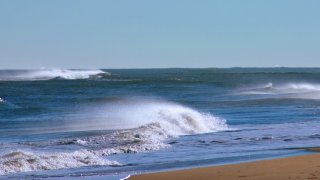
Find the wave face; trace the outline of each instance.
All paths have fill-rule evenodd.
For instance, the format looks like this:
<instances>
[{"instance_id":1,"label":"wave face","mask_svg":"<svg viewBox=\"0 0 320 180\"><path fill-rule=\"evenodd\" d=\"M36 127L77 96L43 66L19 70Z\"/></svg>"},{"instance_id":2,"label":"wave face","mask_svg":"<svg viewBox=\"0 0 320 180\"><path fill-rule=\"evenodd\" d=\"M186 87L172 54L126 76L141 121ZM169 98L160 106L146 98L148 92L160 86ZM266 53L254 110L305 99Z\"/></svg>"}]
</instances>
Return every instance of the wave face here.
<instances>
[{"instance_id":1,"label":"wave face","mask_svg":"<svg viewBox=\"0 0 320 180\"><path fill-rule=\"evenodd\" d=\"M289 83L273 85L273 83L269 83L259 87L247 89L240 92L240 94L255 95L270 95L277 96L281 98L287 98L308 99L320 99L320 84L304 83Z\"/></svg>"},{"instance_id":2,"label":"wave face","mask_svg":"<svg viewBox=\"0 0 320 180\"><path fill-rule=\"evenodd\" d=\"M211 132L217 130L221 127L224 127L225 121L214 116L208 113L203 113L189 107L179 104L161 100L133 98L116 98L118 99L107 100L107 102L102 102L95 104L90 104L89 107L85 106L81 108L79 115L85 117L90 117L90 125L86 125L85 127L81 127L82 123L73 123L70 128L73 128L77 130L118 129L130 129L154 123L159 123L163 127L169 126L172 131L171 134L182 135ZM87 118L83 120L87 123ZM109 119L108 123L105 122Z\"/></svg>"},{"instance_id":3,"label":"wave face","mask_svg":"<svg viewBox=\"0 0 320 180\"><path fill-rule=\"evenodd\" d=\"M110 144L129 144L129 151L137 152L141 150L152 150L167 146L162 142L169 138L185 135L197 134L221 131L228 129L228 127L225 120L207 113L203 113L186 106L169 102L150 100L122 100L115 102L107 103L105 108L98 110L107 113L107 117L120 125L109 123L107 127L104 120L99 120L91 121L91 127L86 126L87 130L102 128L103 129L109 128L114 129L127 129L125 130L120 130L110 135L97 136L83 139L77 139L76 142L79 142L84 145L91 146L91 145L104 147ZM84 130L83 127L74 127L73 128ZM126 147L121 146L120 149L126 149Z\"/></svg>"},{"instance_id":4,"label":"wave face","mask_svg":"<svg viewBox=\"0 0 320 180\"><path fill-rule=\"evenodd\" d=\"M106 104L103 109L100 105L99 110L107 114L106 119L102 120L94 120L90 122L90 126L86 130L99 129L106 129L110 124L107 120L112 120L127 125L122 127L126 130L117 130L109 134L70 139L64 139L48 143L51 145L57 144L74 145L81 147L81 149L73 152L49 153L36 153L21 150L7 153L0 157L0 174L41 170L68 168L97 165L121 165L118 162L105 159L104 156L122 153L134 153L153 150L158 150L170 146L165 141L169 138L177 137L183 135L187 135L214 132L228 129L225 120L214 116L208 113L203 113L188 107L170 102L149 100L122 100ZM83 129L83 127L73 126L74 129ZM78 121L76 124L82 123ZM111 128L113 130L116 126Z\"/></svg>"},{"instance_id":5,"label":"wave face","mask_svg":"<svg viewBox=\"0 0 320 180\"><path fill-rule=\"evenodd\" d=\"M90 78L95 77L99 78L99 75L109 75L109 73L101 70L75 70L53 69L42 69L40 70L4 70L0 71L0 81L30 81L45 80L56 79L54 78L63 79L73 80L78 79L86 79Z\"/></svg>"}]
</instances>

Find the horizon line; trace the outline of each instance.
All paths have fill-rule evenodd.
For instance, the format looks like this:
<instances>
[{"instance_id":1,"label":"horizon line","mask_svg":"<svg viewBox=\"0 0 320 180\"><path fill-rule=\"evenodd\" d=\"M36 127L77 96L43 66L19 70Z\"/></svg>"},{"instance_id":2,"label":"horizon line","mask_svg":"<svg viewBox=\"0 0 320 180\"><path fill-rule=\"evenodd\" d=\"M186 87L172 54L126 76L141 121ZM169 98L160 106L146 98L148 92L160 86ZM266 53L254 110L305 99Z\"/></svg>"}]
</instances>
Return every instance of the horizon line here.
<instances>
[{"instance_id":1,"label":"horizon line","mask_svg":"<svg viewBox=\"0 0 320 180\"><path fill-rule=\"evenodd\" d=\"M0 70L52 70L56 69L69 70L89 70L108 69L120 70L123 69L167 69L223 69L250 68L255 68L259 69L266 68L289 68L287 69L302 68L308 69L313 68L320 68L320 66L232 66L230 67L136 67L122 68L118 67L106 68L105 67L101 68L68 68L56 67L52 67L28 68L0 68Z\"/></svg>"}]
</instances>

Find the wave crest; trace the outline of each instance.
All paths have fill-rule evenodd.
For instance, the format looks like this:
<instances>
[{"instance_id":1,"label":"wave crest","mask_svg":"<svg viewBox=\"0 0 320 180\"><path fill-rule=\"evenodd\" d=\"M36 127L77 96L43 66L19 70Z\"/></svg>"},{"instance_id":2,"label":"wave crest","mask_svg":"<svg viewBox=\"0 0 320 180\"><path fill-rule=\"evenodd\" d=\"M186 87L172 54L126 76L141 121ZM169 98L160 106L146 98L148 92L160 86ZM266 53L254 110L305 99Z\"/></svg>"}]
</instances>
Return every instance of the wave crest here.
<instances>
[{"instance_id":1,"label":"wave crest","mask_svg":"<svg viewBox=\"0 0 320 180\"><path fill-rule=\"evenodd\" d=\"M110 75L110 73L102 71L103 70L79 70L49 69L42 69L40 70L8 70L0 71L0 80L3 81L29 81L44 80L48 80L57 78L64 79L72 80L79 79L87 79L92 77L96 77L98 78L102 75Z\"/></svg>"},{"instance_id":2,"label":"wave crest","mask_svg":"<svg viewBox=\"0 0 320 180\"><path fill-rule=\"evenodd\" d=\"M168 138L177 137L183 135L188 135L221 131L229 129L225 119L220 118L207 113L203 113L188 107L170 102L150 100L122 100L108 104L106 108L102 108L102 111L107 114L108 118L121 123L123 129L110 134L83 138L79 138L73 141L80 145L94 147L104 148L102 154L108 154L128 152L139 152L149 150L156 150L168 146L165 142ZM95 129L98 127L103 129L106 125L111 126L111 123L107 123L103 128L103 120L101 121L91 122L91 127L87 127L90 129ZM111 129L119 126L115 125Z\"/></svg>"},{"instance_id":3,"label":"wave crest","mask_svg":"<svg viewBox=\"0 0 320 180\"><path fill-rule=\"evenodd\" d=\"M104 122L105 126L111 125L108 120L113 119L129 126L127 129L117 130L103 135L89 136L81 138L65 139L49 143L51 145L59 144L70 145L76 145L82 149L71 152L41 153L37 153L24 151L16 151L8 153L0 157L0 175L11 173L32 171L39 170L45 170L97 165L107 165L111 166L122 165L118 162L108 160L103 156L108 156L113 154L128 153L134 153L159 149L171 146L165 141L169 138L185 135L220 131L228 128L225 120L214 116L208 113L203 113L182 105L163 101L125 100L109 103L106 108L98 107L104 112L109 114ZM102 122L99 123L100 127Z\"/></svg>"},{"instance_id":4,"label":"wave crest","mask_svg":"<svg viewBox=\"0 0 320 180\"><path fill-rule=\"evenodd\" d=\"M308 99L320 99L320 84L306 83L290 83L280 84L274 85L273 83L269 83L260 87L259 87L247 89L240 92L240 94L249 95L271 95L274 97L287 98Z\"/></svg>"},{"instance_id":5,"label":"wave crest","mask_svg":"<svg viewBox=\"0 0 320 180\"><path fill-rule=\"evenodd\" d=\"M49 146L62 145L76 145L80 150L69 152L55 152L57 153L16 151L0 156L0 175L11 173L41 170L45 170L97 165L109 165L114 166L122 164L117 162L107 160L104 156L123 153L134 153L159 149L171 146L165 141L170 138L185 135L214 132L228 129L225 120L214 116L208 113L203 113L188 107L178 104L168 102L151 100L122 100L117 102L107 103L105 108L100 107L98 108L108 115L106 120L98 122L90 122L86 121L85 125L94 124L98 125L87 128L89 129L100 127L105 128L112 125L108 120L112 119L117 122L121 122L122 125L127 125L126 129L116 130L103 135L88 136L80 138L64 139L48 142L42 142Z\"/></svg>"}]
</instances>

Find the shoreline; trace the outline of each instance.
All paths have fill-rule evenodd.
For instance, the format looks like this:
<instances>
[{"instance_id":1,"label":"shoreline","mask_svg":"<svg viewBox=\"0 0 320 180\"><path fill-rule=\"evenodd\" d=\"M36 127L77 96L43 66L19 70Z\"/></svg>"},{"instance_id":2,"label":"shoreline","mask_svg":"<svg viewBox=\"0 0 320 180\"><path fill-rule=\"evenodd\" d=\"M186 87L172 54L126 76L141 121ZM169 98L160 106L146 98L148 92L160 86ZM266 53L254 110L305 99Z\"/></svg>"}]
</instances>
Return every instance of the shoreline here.
<instances>
[{"instance_id":1,"label":"shoreline","mask_svg":"<svg viewBox=\"0 0 320 180\"><path fill-rule=\"evenodd\" d=\"M289 157L255 161L251 162L247 162L236 164L232 164L216 166L212 166L180 170L151 173L133 175L128 179L132 180L145 180L149 179L158 180L164 179L168 180L175 179L173 180L180 179L192 180L203 179L230 180L266 180L303 179L320 179L320 153L313 154L301 155ZM305 148L306 151L320 152L320 148Z\"/></svg>"}]
</instances>

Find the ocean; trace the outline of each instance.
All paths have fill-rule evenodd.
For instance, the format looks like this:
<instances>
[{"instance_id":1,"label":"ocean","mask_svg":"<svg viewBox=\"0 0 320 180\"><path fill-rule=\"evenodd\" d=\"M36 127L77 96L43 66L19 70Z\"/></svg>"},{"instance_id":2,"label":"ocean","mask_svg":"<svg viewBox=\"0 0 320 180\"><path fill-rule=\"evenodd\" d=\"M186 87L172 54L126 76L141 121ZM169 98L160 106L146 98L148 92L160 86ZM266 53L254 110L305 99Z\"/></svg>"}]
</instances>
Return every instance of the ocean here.
<instances>
[{"instance_id":1,"label":"ocean","mask_svg":"<svg viewBox=\"0 0 320 180\"><path fill-rule=\"evenodd\" d=\"M132 174L225 164L298 155L310 153L302 148L318 146L320 139L320 68L216 68L194 69L174 68L170 69L119 69L75 70L51 69L25 70L0 70L0 178L15 178L24 179L31 178L76 179L80 177L91 179L120 179Z\"/></svg>"}]
</instances>

